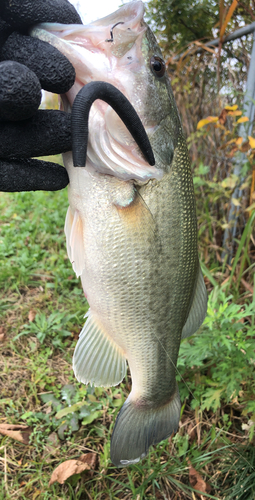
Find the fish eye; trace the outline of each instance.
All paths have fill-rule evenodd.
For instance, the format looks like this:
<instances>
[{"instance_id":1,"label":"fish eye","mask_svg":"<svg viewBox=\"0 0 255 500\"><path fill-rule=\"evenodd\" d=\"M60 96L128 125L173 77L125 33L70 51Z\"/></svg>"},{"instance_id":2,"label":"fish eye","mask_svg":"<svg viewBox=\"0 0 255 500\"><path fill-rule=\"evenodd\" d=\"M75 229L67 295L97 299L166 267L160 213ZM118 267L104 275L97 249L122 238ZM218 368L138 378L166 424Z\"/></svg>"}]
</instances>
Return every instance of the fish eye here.
<instances>
[{"instance_id":1,"label":"fish eye","mask_svg":"<svg viewBox=\"0 0 255 500\"><path fill-rule=\"evenodd\" d=\"M165 69L166 69L164 60L161 58L157 56L152 56L151 60L150 61L150 66L155 76L159 77L163 77L165 73Z\"/></svg>"}]
</instances>

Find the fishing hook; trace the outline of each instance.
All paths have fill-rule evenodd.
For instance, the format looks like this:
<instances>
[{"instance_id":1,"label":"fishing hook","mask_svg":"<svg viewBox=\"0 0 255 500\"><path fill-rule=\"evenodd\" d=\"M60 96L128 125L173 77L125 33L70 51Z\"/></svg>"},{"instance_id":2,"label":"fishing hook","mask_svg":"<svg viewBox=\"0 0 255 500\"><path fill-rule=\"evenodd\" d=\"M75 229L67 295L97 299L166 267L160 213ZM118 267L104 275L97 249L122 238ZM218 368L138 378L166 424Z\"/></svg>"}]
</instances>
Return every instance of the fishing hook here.
<instances>
[{"instance_id":1,"label":"fishing hook","mask_svg":"<svg viewBox=\"0 0 255 500\"><path fill-rule=\"evenodd\" d=\"M116 26L120 24L124 24L124 22L117 22L117 23L113 25L110 31L111 38L110 39L106 39L105 42L111 42L115 41L113 39L113 30Z\"/></svg>"},{"instance_id":2,"label":"fishing hook","mask_svg":"<svg viewBox=\"0 0 255 500\"><path fill-rule=\"evenodd\" d=\"M125 95L110 83L99 81L92 81L84 86L78 93L75 98L72 108L71 124L72 134L72 142L73 160L74 166L79 166L84 167L86 160L88 136L88 126L89 112L93 102L97 99L101 99L111 106L124 123L136 142L144 156L150 165L155 165L155 161L151 145L143 125L136 111Z\"/></svg>"}]
</instances>

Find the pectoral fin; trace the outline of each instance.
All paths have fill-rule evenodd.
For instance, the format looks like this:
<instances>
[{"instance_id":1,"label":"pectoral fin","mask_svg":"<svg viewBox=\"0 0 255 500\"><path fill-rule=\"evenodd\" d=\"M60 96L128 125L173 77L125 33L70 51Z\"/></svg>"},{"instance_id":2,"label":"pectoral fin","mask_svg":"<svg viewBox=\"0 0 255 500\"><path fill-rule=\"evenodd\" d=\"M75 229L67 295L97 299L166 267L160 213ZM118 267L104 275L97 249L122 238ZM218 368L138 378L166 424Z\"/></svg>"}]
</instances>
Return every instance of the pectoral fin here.
<instances>
[{"instance_id":1,"label":"pectoral fin","mask_svg":"<svg viewBox=\"0 0 255 500\"><path fill-rule=\"evenodd\" d=\"M204 281L202 272L200 266L199 267L198 276L197 281L196 288L191 308L187 319L182 331L182 339L183 339L192 335L196 332L203 322L205 318L207 310L207 299L208 301L207 293Z\"/></svg>"},{"instance_id":2,"label":"pectoral fin","mask_svg":"<svg viewBox=\"0 0 255 500\"><path fill-rule=\"evenodd\" d=\"M90 310L87 314L87 320L80 334L79 339L74 352L73 361L73 369L77 380L85 384L90 383L99 386L107 387L116 385L121 382L126 372L126 361L123 353L119 346L114 342L93 317L93 315Z\"/></svg>"}]
</instances>

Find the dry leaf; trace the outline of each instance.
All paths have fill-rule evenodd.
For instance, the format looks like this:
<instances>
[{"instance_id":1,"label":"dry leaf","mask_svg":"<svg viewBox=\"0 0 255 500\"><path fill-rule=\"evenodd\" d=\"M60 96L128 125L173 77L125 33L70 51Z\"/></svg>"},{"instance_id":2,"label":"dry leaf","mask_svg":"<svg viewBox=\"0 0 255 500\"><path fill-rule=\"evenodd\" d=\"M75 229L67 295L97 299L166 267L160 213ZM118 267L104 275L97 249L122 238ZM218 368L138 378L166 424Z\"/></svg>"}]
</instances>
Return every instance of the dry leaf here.
<instances>
[{"instance_id":1,"label":"dry leaf","mask_svg":"<svg viewBox=\"0 0 255 500\"><path fill-rule=\"evenodd\" d=\"M97 460L97 454L95 453L87 453L80 456L79 460L90 465L90 469L94 470L96 466Z\"/></svg>"},{"instance_id":2,"label":"dry leaf","mask_svg":"<svg viewBox=\"0 0 255 500\"><path fill-rule=\"evenodd\" d=\"M36 314L37 313L33 310L30 310L28 316L28 318L29 322L33 322L35 318Z\"/></svg>"},{"instance_id":3,"label":"dry leaf","mask_svg":"<svg viewBox=\"0 0 255 500\"><path fill-rule=\"evenodd\" d=\"M188 459L189 469L189 477L190 485L196 490L202 493L210 493L211 489L210 485L203 480L201 476L193 467L190 461ZM203 496L199 494L200 498Z\"/></svg>"},{"instance_id":4,"label":"dry leaf","mask_svg":"<svg viewBox=\"0 0 255 500\"><path fill-rule=\"evenodd\" d=\"M25 425L2 424L0 424L0 434L5 435L20 442L24 444L29 444L29 438L32 431L31 431L30 427L29 427Z\"/></svg>"},{"instance_id":5,"label":"dry leaf","mask_svg":"<svg viewBox=\"0 0 255 500\"><path fill-rule=\"evenodd\" d=\"M223 109L220 114L219 117L219 122L221 125L225 125L227 117L227 113L226 109Z\"/></svg>"},{"instance_id":6,"label":"dry leaf","mask_svg":"<svg viewBox=\"0 0 255 500\"><path fill-rule=\"evenodd\" d=\"M249 151L250 147L249 141L245 141L242 145L240 149L242 152L246 152Z\"/></svg>"},{"instance_id":7,"label":"dry leaf","mask_svg":"<svg viewBox=\"0 0 255 500\"><path fill-rule=\"evenodd\" d=\"M226 28L232 17L235 10L238 4L238 0L233 0L233 1L227 13L223 23L220 30L220 40L224 36Z\"/></svg>"},{"instance_id":8,"label":"dry leaf","mask_svg":"<svg viewBox=\"0 0 255 500\"><path fill-rule=\"evenodd\" d=\"M49 486L56 482L60 484L64 484L67 479L75 474L79 474L86 470L90 470L95 468L96 462L96 453L89 453L82 455L79 459L75 460L68 460L60 464L53 472L51 478L49 482Z\"/></svg>"}]
</instances>

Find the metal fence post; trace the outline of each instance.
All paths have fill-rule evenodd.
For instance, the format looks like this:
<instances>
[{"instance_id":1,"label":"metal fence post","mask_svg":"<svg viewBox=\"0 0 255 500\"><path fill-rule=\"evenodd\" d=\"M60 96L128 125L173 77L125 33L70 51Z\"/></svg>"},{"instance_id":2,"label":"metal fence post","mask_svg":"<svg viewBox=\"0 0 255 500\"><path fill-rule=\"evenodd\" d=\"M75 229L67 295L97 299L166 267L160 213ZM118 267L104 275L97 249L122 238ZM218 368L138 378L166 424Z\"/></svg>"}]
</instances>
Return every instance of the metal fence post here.
<instances>
[{"instance_id":1,"label":"metal fence post","mask_svg":"<svg viewBox=\"0 0 255 500\"><path fill-rule=\"evenodd\" d=\"M236 235L238 219L240 214L240 207L232 202L235 199L239 200L242 196L242 191L240 188L245 179L241 176L242 168L246 161L246 157L245 154L240 152L235 159L234 175L236 175L239 179L239 187L236 187L232 196L228 220L228 227L225 229L223 243L222 261L227 254L228 256L228 263L231 263L234 247L234 239ZM246 90L244 98L244 106L243 104L244 116L249 117L249 122L240 124L239 132L239 136L246 140L250 134L251 136L254 117L255 107L255 30L253 33L253 44L249 69L247 79Z\"/></svg>"}]
</instances>

